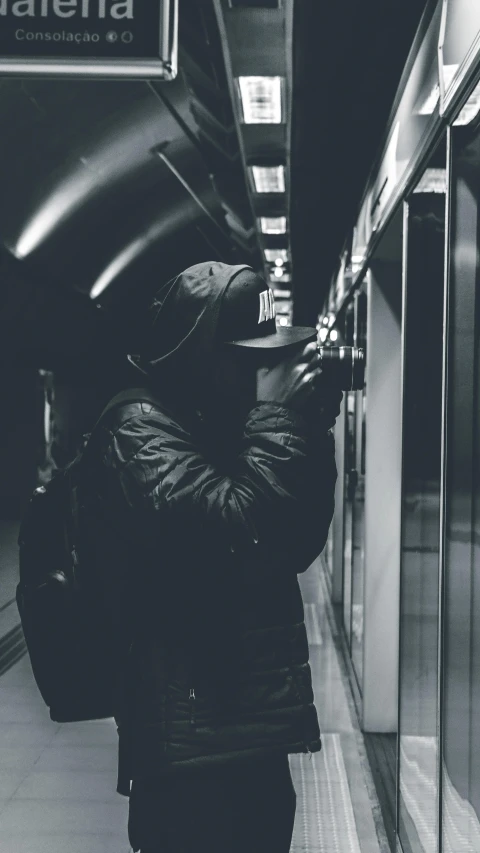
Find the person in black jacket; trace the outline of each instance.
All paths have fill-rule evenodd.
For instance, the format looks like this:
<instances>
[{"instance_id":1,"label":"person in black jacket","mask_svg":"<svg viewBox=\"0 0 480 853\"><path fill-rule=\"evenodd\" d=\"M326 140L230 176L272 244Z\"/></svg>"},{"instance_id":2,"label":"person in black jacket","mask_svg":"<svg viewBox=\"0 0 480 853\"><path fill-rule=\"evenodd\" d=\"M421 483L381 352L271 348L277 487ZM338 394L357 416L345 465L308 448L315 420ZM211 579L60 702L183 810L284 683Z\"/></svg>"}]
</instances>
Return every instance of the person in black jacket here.
<instances>
[{"instance_id":1,"label":"person in black jacket","mask_svg":"<svg viewBox=\"0 0 480 853\"><path fill-rule=\"evenodd\" d=\"M324 548L332 516L336 475L332 429L343 395L325 384L318 361L315 328L276 328L273 296L264 280L249 267L210 262L191 267L159 290L149 311L140 355L129 357L152 396L151 402L129 402L112 409L101 424L97 466L103 507L117 536L131 576L133 618L122 694L118 700L119 762L118 791L130 797L129 837L133 850L143 853L241 853L289 853L295 812L295 797L287 754L321 750L320 732L313 697L302 600L297 580Z\"/></svg>"}]
</instances>

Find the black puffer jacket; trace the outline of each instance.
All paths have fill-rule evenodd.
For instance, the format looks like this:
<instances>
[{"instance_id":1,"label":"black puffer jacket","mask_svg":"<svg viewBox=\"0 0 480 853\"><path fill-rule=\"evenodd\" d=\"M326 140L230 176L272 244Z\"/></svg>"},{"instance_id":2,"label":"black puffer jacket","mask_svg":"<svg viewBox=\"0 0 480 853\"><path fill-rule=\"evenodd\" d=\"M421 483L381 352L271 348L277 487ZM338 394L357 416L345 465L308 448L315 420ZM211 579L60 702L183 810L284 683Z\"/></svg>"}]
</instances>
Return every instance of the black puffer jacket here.
<instances>
[{"instance_id":1,"label":"black puffer jacket","mask_svg":"<svg viewBox=\"0 0 480 853\"><path fill-rule=\"evenodd\" d=\"M129 780L196 768L210 762L239 760L266 752L320 750L320 738L312 691L302 602L297 579L324 547L332 514L336 473L332 436L293 410L274 404L258 404L239 422L244 425L243 437L230 444L227 432L211 417L213 388L211 379L219 352L219 321L224 293L235 275L254 275L250 268L213 262L191 267L159 290L149 311L139 364L148 374L150 387L155 388L158 404L134 403L115 408L103 419L92 446L93 484L97 501L87 502L92 512L85 526L101 569L121 645L129 647L126 691L119 701L120 765L119 791L129 794Z\"/></svg>"},{"instance_id":2,"label":"black puffer jacket","mask_svg":"<svg viewBox=\"0 0 480 853\"><path fill-rule=\"evenodd\" d=\"M120 792L129 793L128 780L216 761L236 760L264 752L320 750L319 730L313 699L303 607L296 574L305 571L324 547L333 510L333 494L336 475L332 435L317 436L297 412L272 403L257 404L247 418L241 451L229 476L212 464L215 454L200 419L179 417L154 405L135 403L113 410L103 425L97 448L97 480L103 508L97 518L115 530L120 559L128 560L136 591L140 590L139 622L130 652L126 695L118 711L120 739Z\"/></svg>"}]
</instances>

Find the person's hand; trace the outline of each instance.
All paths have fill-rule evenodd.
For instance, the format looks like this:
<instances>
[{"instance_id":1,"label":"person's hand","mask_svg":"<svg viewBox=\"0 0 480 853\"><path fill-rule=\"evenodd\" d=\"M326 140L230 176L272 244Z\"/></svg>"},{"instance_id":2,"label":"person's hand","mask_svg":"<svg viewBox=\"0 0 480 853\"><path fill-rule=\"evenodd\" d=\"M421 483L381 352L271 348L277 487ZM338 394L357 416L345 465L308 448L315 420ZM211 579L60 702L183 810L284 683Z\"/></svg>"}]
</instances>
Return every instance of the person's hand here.
<instances>
[{"instance_id":1,"label":"person's hand","mask_svg":"<svg viewBox=\"0 0 480 853\"><path fill-rule=\"evenodd\" d=\"M290 405L300 408L304 405L313 392L316 374L320 371L318 352L314 342L305 346L302 351L286 357L273 367L260 367L257 372L257 400L265 402L275 402L281 404Z\"/></svg>"},{"instance_id":2,"label":"person's hand","mask_svg":"<svg viewBox=\"0 0 480 853\"><path fill-rule=\"evenodd\" d=\"M314 396L311 407L312 414L318 417L324 429L328 430L332 428L335 424L336 419L340 413L343 396L343 391L336 386L325 383Z\"/></svg>"},{"instance_id":3,"label":"person's hand","mask_svg":"<svg viewBox=\"0 0 480 853\"><path fill-rule=\"evenodd\" d=\"M326 381L322 369L316 341L306 345L302 351L284 359L272 368L262 367L257 372L257 397L258 401L274 402L295 408L306 414L311 414L320 417L326 428L330 429L339 413L343 392Z\"/></svg>"}]
</instances>

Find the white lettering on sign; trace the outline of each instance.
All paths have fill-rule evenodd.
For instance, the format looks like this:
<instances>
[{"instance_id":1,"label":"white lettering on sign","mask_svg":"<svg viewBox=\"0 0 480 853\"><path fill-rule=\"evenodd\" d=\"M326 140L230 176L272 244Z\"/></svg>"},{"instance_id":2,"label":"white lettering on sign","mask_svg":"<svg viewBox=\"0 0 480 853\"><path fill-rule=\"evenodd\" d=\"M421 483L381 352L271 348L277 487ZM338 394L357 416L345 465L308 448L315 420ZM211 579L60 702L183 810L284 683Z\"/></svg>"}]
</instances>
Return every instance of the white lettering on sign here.
<instances>
[{"instance_id":1,"label":"white lettering on sign","mask_svg":"<svg viewBox=\"0 0 480 853\"><path fill-rule=\"evenodd\" d=\"M101 19L108 17L118 20L134 18L134 0L83 0L16 0L12 3L7 0L0 0L0 16L7 16L11 13L14 17L48 17L51 12L56 17L69 18L76 15L86 19L93 17Z\"/></svg>"},{"instance_id":2,"label":"white lettering on sign","mask_svg":"<svg viewBox=\"0 0 480 853\"><path fill-rule=\"evenodd\" d=\"M260 310L258 323L274 319L275 317L275 306L273 292L269 289L260 293Z\"/></svg>"}]
</instances>

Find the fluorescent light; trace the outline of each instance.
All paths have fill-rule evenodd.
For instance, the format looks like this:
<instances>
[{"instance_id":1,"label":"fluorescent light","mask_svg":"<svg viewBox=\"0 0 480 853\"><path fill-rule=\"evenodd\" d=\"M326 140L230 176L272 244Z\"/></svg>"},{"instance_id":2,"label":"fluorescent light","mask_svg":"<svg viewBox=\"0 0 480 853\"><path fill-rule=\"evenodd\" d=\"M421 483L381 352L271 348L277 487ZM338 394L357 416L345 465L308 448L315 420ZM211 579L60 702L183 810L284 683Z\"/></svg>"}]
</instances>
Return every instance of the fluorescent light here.
<instances>
[{"instance_id":1,"label":"fluorescent light","mask_svg":"<svg viewBox=\"0 0 480 853\"><path fill-rule=\"evenodd\" d=\"M280 278L276 276L270 278L270 283L271 281L272 285L276 285L280 283L290 283L291 281L291 275L283 272Z\"/></svg>"},{"instance_id":2,"label":"fluorescent light","mask_svg":"<svg viewBox=\"0 0 480 853\"><path fill-rule=\"evenodd\" d=\"M273 294L275 299L291 299L292 294L291 290L274 288L273 290Z\"/></svg>"},{"instance_id":3,"label":"fluorescent light","mask_svg":"<svg viewBox=\"0 0 480 853\"><path fill-rule=\"evenodd\" d=\"M280 217L260 217L260 225L261 231L265 234L282 234L286 233L286 216Z\"/></svg>"},{"instance_id":4,"label":"fluorescent light","mask_svg":"<svg viewBox=\"0 0 480 853\"><path fill-rule=\"evenodd\" d=\"M330 338L332 341L336 341L338 337L338 331L334 329L332 329L330 333Z\"/></svg>"},{"instance_id":5,"label":"fluorescent light","mask_svg":"<svg viewBox=\"0 0 480 853\"><path fill-rule=\"evenodd\" d=\"M325 342L328 336L328 330L324 327L320 329L319 334L320 340L323 344Z\"/></svg>"},{"instance_id":6,"label":"fluorescent light","mask_svg":"<svg viewBox=\"0 0 480 853\"><path fill-rule=\"evenodd\" d=\"M267 262L271 263L280 264L288 263L288 249L265 249L264 251L265 257Z\"/></svg>"},{"instance_id":7,"label":"fluorescent light","mask_svg":"<svg viewBox=\"0 0 480 853\"><path fill-rule=\"evenodd\" d=\"M252 166L251 168L255 189L257 193L285 193L285 166L279 166L266 167L258 166Z\"/></svg>"},{"instance_id":8,"label":"fluorescent light","mask_svg":"<svg viewBox=\"0 0 480 853\"><path fill-rule=\"evenodd\" d=\"M276 316L284 316L290 314L292 310L292 304L291 300L275 300L275 304Z\"/></svg>"},{"instance_id":9,"label":"fluorescent light","mask_svg":"<svg viewBox=\"0 0 480 853\"><path fill-rule=\"evenodd\" d=\"M467 125L477 116L480 111L480 82L479 82L466 102L455 121L453 123L455 126L460 125Z\"/></svg>"},{"instance_id":10,"label":"fluorescent light","mask_svg":"<svg viewBox=\"0 0 480 853\"><path fill-rule=\"evenodd\" d=\"M446 168L428 168L425 172L413 191L415 193L431 193L446 194Z\"/></svg>"},{"instance_id":11,"label":"fluorescent light","mask_svg":"<svg viewBox=\"0 0 480 853\"><path fill-rule=\"evenodd\" d=\"M238 82L242 103L244 124L256 124L267 123L278 124L282 123L282 77L278 76L273 77L267 76L238 77Z\"/></svg>"}]
</instances>

